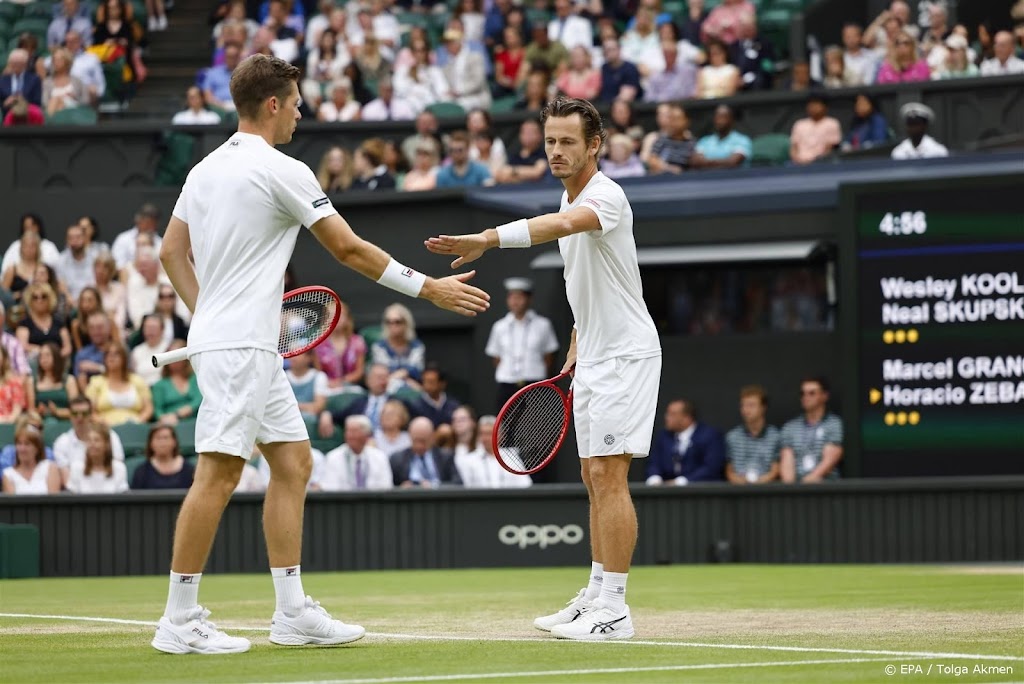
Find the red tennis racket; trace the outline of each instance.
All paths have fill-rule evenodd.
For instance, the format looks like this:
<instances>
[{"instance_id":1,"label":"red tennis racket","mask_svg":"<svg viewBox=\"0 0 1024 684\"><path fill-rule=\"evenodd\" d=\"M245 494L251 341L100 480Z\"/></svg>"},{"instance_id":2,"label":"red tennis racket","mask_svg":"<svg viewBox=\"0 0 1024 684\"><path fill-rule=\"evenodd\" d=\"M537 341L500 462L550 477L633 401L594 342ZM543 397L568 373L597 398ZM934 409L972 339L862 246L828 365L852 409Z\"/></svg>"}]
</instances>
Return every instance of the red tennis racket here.
<instances>
[{"instance_id":1,"label":"red tennis racket","mask_svg":"<svg viewBox=\"0 0 1024 684\"><path fill-rule=\"evenodd\" d=\"M327 287L317 286L310 286L296 289L284 294L282 303L281 328L279 335L278 351L285 358L296 356L313 348L329 336L336 326L340 316L340 300L336 293ZM152 360L154 367L158 367L187 359L188 351L187 347L153 355Z\"/></svg>"},{"instance_id":2,"label":"red tennis racket","mask_svg":"<svg viewBox=\"0 0 1024 684\"><path fill-rule=\"evenodd\" d=\"M493 451L502 467L513 474L532 474L544 468L553 458L563 443L569 427L572 405L572 387L566 393L557 383L570 376L570 371L549 379L530 384L517 391L503 406L497 417L492 436Z\"/></svg>"}]
</instances>

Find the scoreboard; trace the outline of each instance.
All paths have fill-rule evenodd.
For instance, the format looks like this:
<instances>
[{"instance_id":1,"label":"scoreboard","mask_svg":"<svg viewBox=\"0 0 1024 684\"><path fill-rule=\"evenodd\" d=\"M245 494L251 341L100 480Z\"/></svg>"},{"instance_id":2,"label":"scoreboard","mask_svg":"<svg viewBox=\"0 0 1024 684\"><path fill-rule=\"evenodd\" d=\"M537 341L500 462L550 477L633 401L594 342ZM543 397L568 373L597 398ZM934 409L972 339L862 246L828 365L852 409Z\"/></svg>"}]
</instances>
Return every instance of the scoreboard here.
<instances>
[{"instance_id":1,"label":"scoreboard","mask_svg":"<svg viewBox=\"0 0 1024 684\"><path fill-rule=\"evenodd\" d=\"M1024 473L1024 174L996 177L898 183L845 188L842 207L848 220L841 266L845 270L844 323L850 369L844 383L846 416L851 445L859 451L863 476L946 475Z\"/></svg>"}]
</instances>

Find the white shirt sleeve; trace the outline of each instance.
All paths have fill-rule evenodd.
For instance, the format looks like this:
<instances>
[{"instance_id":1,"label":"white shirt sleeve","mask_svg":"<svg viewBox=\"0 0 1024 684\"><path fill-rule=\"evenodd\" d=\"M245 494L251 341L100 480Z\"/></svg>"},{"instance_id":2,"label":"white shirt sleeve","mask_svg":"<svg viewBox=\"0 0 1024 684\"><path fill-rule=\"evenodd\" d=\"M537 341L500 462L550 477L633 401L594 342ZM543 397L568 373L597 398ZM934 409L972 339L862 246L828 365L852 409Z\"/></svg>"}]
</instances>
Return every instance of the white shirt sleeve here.
<instances>
[{"instance_id":1,"label":"white shirt sleeve","mask_svg":"<svg viewBox=\"0 0 1024 684\"><path fill-rule=\"evenodd\" d=\"M112 454L115 461L123 462L125 459L125 454L122 442L116 431L110 429L110 438Z\"/></svg>"},{"instance_id":2,"label":"white shirt sleeve","mask_svg":"<svg viewBox=\"0 0 1024 684\"><path fill-rule=\"evenodd\" d=\"M499 347L498 334L498 330L503 319L499 319L491 328L485 350L485 354L490 357L497 358L501 358L501 350Z\"/></svg>"},{"instance_id":3,"label":"white shirt sleeve","mask_svg":"<svg viewBox=\"0 0 1024 684\"><path fill-rule=\"evenodd\" d=\"M129 486L127 480L127 470L125 464L122 462L116 460L112 462L112 479L114 482L114 493L121 493L129 490Z\"/></svg>"},{"instance_id":4,"label":"white shirt sleeve","mask_svg":"<svg viewBox=\"0 0 1024 684\"><path fill-rule=\"evenodd\" d=\"M620 222L626 200L624 193L614 184L601 182L585 189L579 200L578 206L587 208L595 212L599 219L601 227L601 237L614 229Z\"/></svg>"},{"instance_id":5,"label":"white shirt sleeve","mask_svg":"<svg viewBox=\"0 0 1024 684\"><path fill-rule=\"evenodd\" d=\"M316 371L314 382L314 396L322 396L326 397L329 393L330 390L329 385L329 380L325 372L321 371Z\"/></svg>"},{"instance_id":6,"label":"white shirt sleeve","mask_svg":"<svg viewBox=\"0 0 1024 684\"><path fill-rule=\"evenodd\" d=\"M542 349L544 353L553 353L559 349L559 343L550 320L544 319L545 326L544 329L544 339Z\"/></svg>"},{"instance_id":7,"label":"white shirt sleeve","mask_svg":"<svg viewBox=\"0 0 1024 684\"><path fill-rule=\"evenodd\" d=\"M337 213L330 200L324 192L312 171L303 163L291 160L295 163L283 164L270 172L269 176L276 203L297 222L308 228L321 219Z\"/></svg>"},{"instance_id":8,"label":"white shirt sleeve","mask_svg":"<svg viewBox=\"0 0 1024 684\"><path fill-rule=\"evenodd\" d=\"M172 211L172 215L187 224L188 222L186 200L186 193L188 189L188 178L186 178L186 182L183 186L175 205Z\"/></svg>"}]
</instances>

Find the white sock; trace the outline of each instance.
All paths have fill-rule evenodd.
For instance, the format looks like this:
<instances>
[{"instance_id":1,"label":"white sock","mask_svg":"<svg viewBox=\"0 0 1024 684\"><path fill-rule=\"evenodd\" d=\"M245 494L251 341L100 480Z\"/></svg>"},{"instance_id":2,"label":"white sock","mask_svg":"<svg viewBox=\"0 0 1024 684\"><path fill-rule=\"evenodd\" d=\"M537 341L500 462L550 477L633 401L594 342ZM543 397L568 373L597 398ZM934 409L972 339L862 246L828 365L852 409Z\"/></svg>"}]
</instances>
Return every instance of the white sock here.
<instances>
[{"instance_id":1,"label":"white sock","mask_svg":"<svg viewBox=\"0 0 1024 684\"><path fill-rule=\"evenodd\" d=\"M601 590L600 597L607 605L615 610L622 611L625 607L625 595L628 573L617 573L605 571Z\"/></svg>"},{"instance_id":2,"label":"white sock","mask_svg":"<svg viewBox=\"0 0 1024 684\"><path fill-rule=\"evenodd\" d=\"M168 598L164 615L173 623L179 625L184 624L187 620L187 615L190 610L198 605L198 597L199 585L202 575L201 573L193 574L184 574L171 572L170 577Z\"/></svg>"},{"instance_id":3,"label":"white sock","mask_svg":"<svg viewBox=\"0 0 1024 684\"><path fill-rule=\"evenodd\" d=\"M271 568L276 597L276 610L283 612L286 616L294 617L303 612L305 605L305 596L301 582L300 565L284 568Z\"/></svg>"},{"instance_id":4,"label":"white sock","mask_svg":"<svg viewBox=\"0 0 1024 684\"><path fill-rule=\"evenodd\" d=\"M593 562L588 585L585 594L585 599L590 601L598 597L601 593L603 574L603 563Z\"/></svg>"}]
</instances>

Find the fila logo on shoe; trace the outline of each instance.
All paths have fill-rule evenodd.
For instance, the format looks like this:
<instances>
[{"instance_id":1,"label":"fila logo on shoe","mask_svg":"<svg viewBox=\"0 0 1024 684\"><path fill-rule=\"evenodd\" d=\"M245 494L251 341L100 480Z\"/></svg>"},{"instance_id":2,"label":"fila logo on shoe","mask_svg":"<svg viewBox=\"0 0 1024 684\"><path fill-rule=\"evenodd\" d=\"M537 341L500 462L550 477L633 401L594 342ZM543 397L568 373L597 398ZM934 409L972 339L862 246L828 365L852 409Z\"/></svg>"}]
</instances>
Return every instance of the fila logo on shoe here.
<instances>
[{"instance_id":1,"label":"fila logo on shoe","mask_svg":"<svg viewBox=\"0 0 1024 684\"><path fill-rule=\"evenodd\" d=\"M208 634L203 632L197 627L198 628L193 628L192 633L196 634L202 638L206 639L210 638Z\"/></svg>"}]
</instances>

